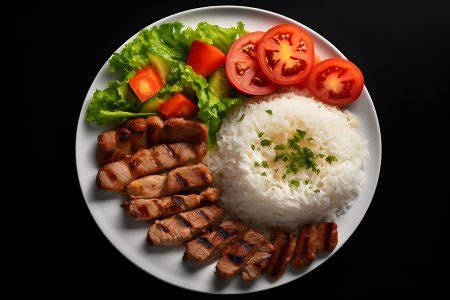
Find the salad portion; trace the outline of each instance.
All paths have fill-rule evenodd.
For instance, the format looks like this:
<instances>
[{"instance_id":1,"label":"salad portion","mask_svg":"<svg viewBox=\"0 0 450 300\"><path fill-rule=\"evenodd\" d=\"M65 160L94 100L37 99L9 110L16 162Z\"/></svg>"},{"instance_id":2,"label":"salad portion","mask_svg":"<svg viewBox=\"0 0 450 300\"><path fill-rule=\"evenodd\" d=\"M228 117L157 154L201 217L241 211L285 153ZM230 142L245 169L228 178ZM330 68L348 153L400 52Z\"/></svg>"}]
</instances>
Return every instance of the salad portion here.
<instances>
[{"instance_id":1,"label":"salad portion","mask_svg":"<svg viewBox=\"0 0 450 300\"><path fill-rule=\"evenodd\" d=\"M316 98L329 104L340 106L351 104L358 98L362 91L364 80L361 71L351 62L338 58L329 59L322 61L315 56L313 41L307 32L297 26L290 24L277 25L266 32L246 32L243 22L238 22L235 27L226 28L204 22L198 24L195 29L190 27L184 28L183 24L177 22L165 24L141 31L134 40L126 45L119 53L115 53L109 60L110 71L119 74L119 79L109 82L108 89L95 91L85 117L88 122L94 122L100 125L116 122L121 122L131 118L160 114L166 118L176 117L197 118L206 124L209 130L208 147L212 147L216 142L216 135L228 111L244 102L246 95L264 95L274 92L281 86L291 85L302 88L307 87Z\"/></svg>"}]
</instances>

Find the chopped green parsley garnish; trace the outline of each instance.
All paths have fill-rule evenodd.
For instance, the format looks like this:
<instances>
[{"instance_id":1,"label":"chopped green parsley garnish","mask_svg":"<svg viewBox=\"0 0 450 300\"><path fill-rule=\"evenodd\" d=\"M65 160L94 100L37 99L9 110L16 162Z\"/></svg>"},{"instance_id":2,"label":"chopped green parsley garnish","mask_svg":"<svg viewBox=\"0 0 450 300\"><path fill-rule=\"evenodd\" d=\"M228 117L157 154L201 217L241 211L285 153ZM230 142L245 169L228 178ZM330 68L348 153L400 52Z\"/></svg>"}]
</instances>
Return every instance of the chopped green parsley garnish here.
<instances>
[{"instance_id":1,"label":"chopped green parsley garnish","mask_svg":"<svg viewBox=\"0 0 450 300\"><path fill-rule=\"evenodd\" d=\"M264 134L264 132L259 132L257 133L259 138L261 138Z\"/></svg>"},{"instance_id":2,"label":"chopped green parsley garnish","mask_svg":"<svg viewBox=\"0 0 450 300\"><path fill-rule=\"evenodd\" d=\"M307 185L309 184L309 180L305 180L304 182L306 186Z\"/></svg>"},{"instance_id":3,"label":"chopped green parsley garnish","mask_svg":"<svg viewBox=\"0 0 450 300\"><path fill-rule=\"evenodd\" d=\"M314 190L314 193L319 193L320 191L321 190L318 189Z\"/></svg>"},{"instance_id":4,"label":"chopped green parsley garnish","mask_svg":"<svg viewBox=\"0 0 450 300\"><path fill-rule=\"evenodd\" d=\"M326 156L324 154L320 154L320 153L316 155L316 157L323 158Z\"/></svg>"},{"instance_id":5,"label":"chopped green parsley garnish","mask_svg":"<svg viewBox=\"0 0 450 300\"><path fill-rule=\"evenodd\" d=\"M285 174L283 174L282 177L282 179L285 179L287 175Z\"/></svg>"},{"instance_id":6,"label":"chopped green parsley garnish","mask_svg":"<svg viewBox=\"0 0 450 300\"><path fill-rule=\"evenodd\" d=\"M305 140L310 141L314 140L313 137L309 137L309 138Z\"/></svg>"},{"instance_id":7,"label":"chopped green parsley garnish","mask_svg":"<svg viewBox=\"0 0 450 300\"><path fill-rule=\"evenodd\" d=\"M255 150L256 146L255 148L255 145L252 144L251 147L252 150Z\"/></svg>"},{"instance_id":8,"label":"chopped green parsley garnish","mask_svg":"<svg viewBox=\"0 0 450 300\"><path fill-rule=\"evenodd\" d=\"M330 164L334 161L338 161L336 157L331 155L328 156L324 159Z\"/></svg>"},{"instance_id":9,"label":"chopped green parsley garnish","mask_svg":"<svg viewBox=\"0 0 450 300\"><path fill-rule=\"evenodd\" d=\"M266 161L262 161L261 165L262 163L262 167L267 168L269 168L268 162Z\"/></svg>"},{"instance_id":10,"label":"chopped green parsley garnish","mask_svg":"<svg viewBox=\"0 0 450 300\"><path fill-rule=\"evenodd\" d=\"M296 129L298 135L301 140L303 140L306 134L306 132L299 129Z\"/></svg>"},{"instance_id":11,"label":"chopped green parsley garnish","mask_svg":"<svg viewBox=\"0 0 450 300\"><path fill-rule=\"evenodd\" d=\"M260 165L260 163L259 162L255 162L254 165L255 167L259 167Z\"/></svg>"},{"instance_id":12,"label":"chopped green parsley garnish","mask_svg":"<svg viewBox=\"0 0 450 300\"><path fill-rule=\"evenodd\" d=\"M277 145L273 148L276 150L285 150L285 146L283 145Z\"/></svg>"},{"instance_id":13,"label":"chopped green parsley garnish","mask_svg":"<svg viewBox=\"0 0 450 300\"><path fill-rule=\"evenodd\" d=\"M242 114L240 118L239 117L238 122L240 122L244 119L245 115L246 114Z\"/></svg>"},{"instance_id":14,"label":"chopped green parsley garnish","mask_svg":"<svg viewBox=\"0 0 450 300\"><path fill-rule=\"evenodd\" d=\"M272 142L271 141L267 139L263 139L262 141L261 139L261 146L271 146Z\"/></svg>"},{"instance_id":15,"label":"chopped green parsley garnish","mask_svg":"<svg viewBox=\"0 0 450 300\"><path fill-rule=\"evenodd\" d=\"M267 174L268 173L265 172L261 173L261 176L267 176Z\"/></svg>"},{"instance_id":16,"label":"chopped green parsley garnish","mask_svg":"<svg viewBox=\"0 0 450 300\"><path fill-rule=\"evenodd\" d=\"M299 187L300 186L300 182L297 180L291 180L290 183L291 186L294 186Z\"/></svg>"},{"instance_id":17,"label":"chopped green parsley garnish","mask_svg":"<svg viewBox=\"0 0 450 300\"><path fill-rule=\"evenodd\" d=\"M273 115L273 114L272 110L266 110L266 113L270 114L268 115Z\"/></svg>"}]
</instances>

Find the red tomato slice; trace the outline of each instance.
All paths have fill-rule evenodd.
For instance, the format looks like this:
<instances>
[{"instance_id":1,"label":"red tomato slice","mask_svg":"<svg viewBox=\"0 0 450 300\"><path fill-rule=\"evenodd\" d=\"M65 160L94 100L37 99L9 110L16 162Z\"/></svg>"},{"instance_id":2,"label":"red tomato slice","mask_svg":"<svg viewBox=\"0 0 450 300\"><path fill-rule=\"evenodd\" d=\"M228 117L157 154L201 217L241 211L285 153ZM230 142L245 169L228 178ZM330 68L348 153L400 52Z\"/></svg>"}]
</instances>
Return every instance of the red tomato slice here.
<instances>
[{"instance_id":1,"label":"red tomato slice","mask_svg":"<svg viewBox=\"0 0 450 300\"><path fill-rule=\"evenodd\" d=\"M331 58L318 63L313 69L308 80L308 87L313 95L318 99L326 103L339 106L349 105L358 99L364 87L364 78L362 73L357 66L347 60L339 58Z\"/></svg>"},{"instance_id":2,"label":"red tomato slice","mask_svg":"<svg viewBox=\"0 0 450 300\"><path fill-rule=\"evenodd\" d=\"M198 111L198 106L193 102L185 95L181 93L179 93L174 96L166 101L161 105L159 106L158 111L166 117L168 118L175 117L186 117L184 118L194 117Z\"/></svg>"},{"instance_id":3,"label":"red tomato slice","mask_svg":"<svg viewBox=\"0 0 450 300\"><path fill-rule=\"evenodd\" d=\"M290 85L297 84L306 79L310 72L314 63L314 48L313 41L307 32L295 25L287 24L282 24L274 27L265 33L260 42L258 49L258 60L263 71L269 79L281 85Z\"/></svg>"},{"instance_id":4,"label":"red tomato slice","mask_svg":"<svg viewBox=\"0 0 450 300\"><path fill-rule=\"evenodd\" d=\"M235 41L229 50L227 56L225 68L228 80L238 90L243 93L253 95L262 95L270 93L276 90L278 86L267 78L262 71L257 60L257 50L259 42L264 33L265 32L252 32L241 37Z\"/></svg>"},{"instance_id":5,"label":"red tomato slice","mask_svg":"<svg viewBox=\"0 0 450 300\"><path fill-rule=\"evenodd\" d=\"M217 48L211 45L205 43L201 41L195 40L192 44L189 52L186 64L192 67L193 70L198 74L202 75L203 77L207 77L213 73L218 68L225 63L226 55Z\"/></svg>"},{"instance_id":6,"label":"red tomato slice","mask_svg":"<svg viewBox=\"0 0 450 300\"><path fill-rule=\"evenodd\" d=\"M154 69L149 66L136 72L135 76L128 81L130 85L136 95L143 103L158 93L164 85L160 77L157 72L153 70Z\"/></svg>"}]
</instances>

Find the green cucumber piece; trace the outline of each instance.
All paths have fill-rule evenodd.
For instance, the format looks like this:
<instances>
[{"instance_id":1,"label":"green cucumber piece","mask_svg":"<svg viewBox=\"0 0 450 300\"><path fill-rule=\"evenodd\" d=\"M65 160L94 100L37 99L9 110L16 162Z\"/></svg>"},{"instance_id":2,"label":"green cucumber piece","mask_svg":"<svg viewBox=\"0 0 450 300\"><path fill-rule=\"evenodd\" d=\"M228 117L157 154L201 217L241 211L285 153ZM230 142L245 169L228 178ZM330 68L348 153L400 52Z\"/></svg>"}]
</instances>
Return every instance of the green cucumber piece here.
<instances>
[{"instance_id":1,"label":"green cucumber piece","mask_svg":"<svg viewBox=\"0 0 450 300\"><path fill-rule=\"evenodd\" d=\"M221 98L224 97L230 97L232 93L233 89L228 81L224 68L220 67L222 68L217 69L208 79L209 86L212 93Z\"/></svg>"},{"instance_id":2,"label":"green cucumber piece","mask_svg":"<svg viewBox=\"0 0 450 300\"><path fill-rule=\"evenodd\" d=\"M158 112L158 110L159 106L163 104L165 101L165 100L158 98L154 98L156 99L152 99L145 102L141 105L140 110L139 112L146 113L151 113Z\"/></svg>"},{"instance_id":3,"label":"green cucumber piece","mask_svg":"<svg viewBox=\"0 0 450 300\"><path fill-rule=\"evenodd\" d=\"M161 79L164 83L168 81L167 80L169 75L170 68L169 65L165 59L159 56L149 53L148 56L151 66L155 68Z\"/></svg>"}]
</instances>

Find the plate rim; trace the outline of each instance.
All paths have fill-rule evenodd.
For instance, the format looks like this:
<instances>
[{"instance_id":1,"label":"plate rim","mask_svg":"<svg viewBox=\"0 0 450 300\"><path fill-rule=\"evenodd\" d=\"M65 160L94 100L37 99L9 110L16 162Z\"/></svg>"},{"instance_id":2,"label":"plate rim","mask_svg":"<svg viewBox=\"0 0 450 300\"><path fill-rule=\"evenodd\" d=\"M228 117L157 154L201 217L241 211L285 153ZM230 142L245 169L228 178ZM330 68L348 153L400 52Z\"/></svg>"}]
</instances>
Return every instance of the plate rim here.
<instances>
[{"instance_id":1,"label":"plate rim","mask_svg":"<svg viewBox=\"0 0 450 300\"><path fill-rule=\"evenodd\" d=\"M238 9L256 12L266 14L280 18L299 25L305 28L310 32L318 39L336 52L341 58L346 58L343 53L324 37L309 27L291 18L275 12L259 8L249 6L229 5L219 5L215 6L205 6L181 11L157 20L147 25L142 28L119 46L100 68L89 87L83 102L77 124L75 143L75 157L78 182L83 196L84 201L95 223L111 245L123 256L129 261L147 274L166 283L186 290L208 294L243 294L259 292L277 287L295 281L321 266L326 261L329 259L347 242L357 229L364 218L373 200L378 184L381 171L382 153L382 136L377 112L374 104L366 85L364 85L363 93L366 92L369 99L370 108L374 114L376 123L377 139L376 145L378 149L379 155L376 165L375 184L372 191L369 192L370 196L370 200L368 206L361 214L361 219L357 223L354 229L349 235L345 242L330 255L322 259L321 263L313 269L307 271L300 276L296 277L289 281L281 283L273 282L271 286L266 287L256 290L247 290L243 289L236 292L225 291L221 290L215 291L211 291L199 290L170 281L170 276L165 276L160 274L156 275L150 272L140 265L138 258L131 258L121 246L120 242L117 241L112 233L106 229L104 225L98 221L97 213L91 208L88 202L80 180L80 171L78 153L79 128L84 123L84 115L89 101L87 101L94 82L96 82L103 68L108 66L109 60L113 54L117 52L138 35L140 31L151 26L156 23L162 23L168 19L175 18L182 15L201 11L214 10Z\"/></svg>"}]
</instances>

